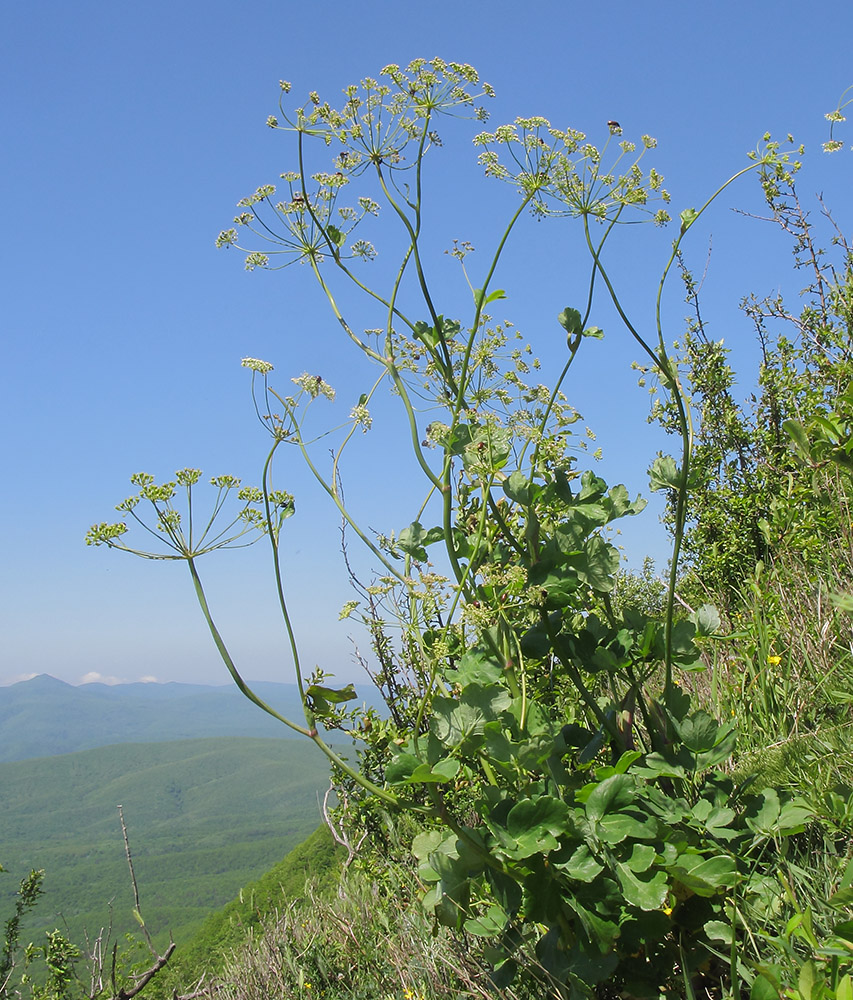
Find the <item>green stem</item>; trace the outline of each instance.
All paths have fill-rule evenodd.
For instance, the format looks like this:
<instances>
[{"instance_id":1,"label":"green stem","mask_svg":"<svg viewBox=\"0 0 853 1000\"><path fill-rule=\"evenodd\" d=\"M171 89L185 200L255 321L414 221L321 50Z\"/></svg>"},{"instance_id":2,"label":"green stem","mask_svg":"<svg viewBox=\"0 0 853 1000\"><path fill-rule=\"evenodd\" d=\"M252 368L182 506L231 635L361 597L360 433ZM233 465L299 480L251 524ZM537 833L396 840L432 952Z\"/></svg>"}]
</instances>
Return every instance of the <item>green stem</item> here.
<instances>
[{"instance_id":1,"label":"green stem","mask_svg":"<svg viewBox=\"0 0 853 1000\"><path fill-rule=\"evenodd\" d=\"M339 497L337 489L326 481L312 461L298 428L294 432L296 444L299 448L305 462L317 481L332 500L346 522L352 529L363 543L385 567L389 573L402 583L405 583L405 579L381 551L365 534L352 517Z\"/></svg>"},{"instance_id":2,"label":"green stem","mask_svg":"<svg viewBox=\"0 0 853 1000\"><path fill-rule=\"evenodd\" d=\"M335 316L349 337L367 356L383 365L394 383L406 410L415 457L423 472L434 486L441 489L441 483L427 462L420 445L420 439L415 415L408 392L392 357L381 355L364 344L352 331L339 309L334 296L319 271L316 262L312 260L311 265L316 278L324 292ZM393 303L388 307L393 310Z\"/></svg>"},{"instance_id":3,"label":"green stem","mask_svg":"<svg viewBox=\"0 0 853 1000\"><path fill-rule=\"evenodd\" d=\"M475 314L463 359L460 372L460 380L456 403L453 413L453 424L464 405L464 393L467 382L467 374L474 342L480 323L481 316L489 285L496 269L505 246L514 227L523 212L534 196L531 192L524 198L510 220L499 242L484 280L479 301L475 303Z\"/></svg>"},{"instance_id":4,"label":"green stem","mask_svg":"<svg viewBox=\"0 0 853 1000\"><path fill-rule=\"evenodd\" d=\"M224 641L213 620L197 569L193 558L189 557L186 561L191 575L197 599L208 627L221 658L238 688L245 697L274 718L286 726L303 735L310 736L311 732L310 728L303 727L281 715L259 697L245 682L237 669Z\"/></svg>"},{"instance_id":5,"label":"green stem","mask_svg":"<svg viewBox=\"0 0 853 1000\"><path fill-rule=\"evenodd\" d=\"M311 739L335 766L339 768L364 789L390 805L398 806L400 799L367 779L330 748L320 736L312 721L311 728L301 726L278 713L254 692L246 683L237 669L224 641L213 620L205 594L193 560L190 556L187 561L198 601L219 654L236 685L244 696L262 710L289 728Z\"/></svg>"},{"instance_id":6,"label":"green stem","mask_svg":"<svg viewBox=\"0 0 853 1000\"><path fill-rule=\"evenodd\" d=\"M686 397L679 380L677 369L671 363L667 353L663 333L661 314L662 295L667 278L678 256L683 238L696 221L730 184L758 167L757 162L737 172L711 195L693 217L688 226L683 224L661 277L656 297L655 318L658 341L658 356L655 362L668 381L670 394L676 405L679 428L682 440L682 463L674 519L673 545L668 584L665 629L665 691L670 692L672 685L672 639L678 566L683 540L686 520L688 489L693 442L692 419ZM617 303L621 315L635 337L641 340L628 322Z\"/></svg>"},{"instance_id":7,"label":"green stem","mask_svg":"<svg viewBox=\"0 0 853 1000\"><path fill-rule=\"evenodd\" d=\"M413 208L415 215L415 226L397 202L388 187L380 164L377 164L377 176L384 196L402 222L408 233L417 275L423 297L442 348L445 374L449 382L453 382L451 358L437 312L433 303L420 257L418 242L421 223L421 189L422 153L429 126L429 116L426 116L421 133L416 170L416 184L417 200Z\"/></svg>"},{"instance_id":8,"label":"green stem","mask_svg":"<svg viewBox=\"0 0 853 1000\"><path fill-rule=\"evenodd\" d=\"M539 432L531 462L531 474L535 474L540 448L541 441L548 420L561 387L573 363L583 337L581 333L568 343L570 354L555 384L539 426ZM581 323L581 331L585 328L592 310L595 281L598 266L594 263L590 275L586 308ZM605 242L615 223L615 218L607 229L598 246L599 256ZM522 448L519 464L520 466L529 443L527 440Z\"/></svg>"},{"instance_id":9,"label":"green stem","mask_svg":"<svg viewBox=\"0 0 853 1000\"><path fill-rule=\"evenodd\" d=\"M660 327L658 331L661 347L658 355L635 328L626 313L600 257L600 249L594 248L589 229L589 219L584 215L584 230L588 247L596 266L604 281L617 312L631 335L665 377L672 397L676 404L682 441L682 474L678 492L676 527L671 560L665 619L665 691L670 692L672 685L672 634L674 617L676 580L685 510L691 441L682 392L665 351ZM664 280L670 266L671 260L664 273Z\"/></svg>"},{"instance_id":10,"label":"green stem","mask_svg":"<svg viewBox=\"0 0 853 1000\"><path fill-rule=\"evenodd\" d=\"M280 558L279 535L280 525L273 524L269 493L269 483L272 459L281 441L276 440L265 461L262 476L262 485L268 534L271 544L277 595L288 638L299 693L308 726L313 729L314 719L307 702L297 642L285 600Z\"/></svg>"},{"instance_id":11,"label":"green stem","mask_svg":"<svg viewBox=\"0 0 853 1000\"><path fill-rule=\"evenodd\" d=\"M619 744L622 739L615 723L607 717L584 682L578 670L568 657L564 658L557 653L557 658L586 705L602 729L608 733L614 743ZM553 646L556 639L547 615L543 610L541 614L541 621Z\"/></svg>"},{"instance_id":12,"label":"green stem","mask_svg":"<svg viewBox=\"0 0 853 1000\"><path fill-rule=\"evenodd\" d=\"M338 307L333 294L320 273L316 260L311 257L310 264L313 272L327 298L335 316L348 337L364 354L374 360L384 364L385 359L361 340L352 330L344 318Z\"/></svg>"}]
</instances>

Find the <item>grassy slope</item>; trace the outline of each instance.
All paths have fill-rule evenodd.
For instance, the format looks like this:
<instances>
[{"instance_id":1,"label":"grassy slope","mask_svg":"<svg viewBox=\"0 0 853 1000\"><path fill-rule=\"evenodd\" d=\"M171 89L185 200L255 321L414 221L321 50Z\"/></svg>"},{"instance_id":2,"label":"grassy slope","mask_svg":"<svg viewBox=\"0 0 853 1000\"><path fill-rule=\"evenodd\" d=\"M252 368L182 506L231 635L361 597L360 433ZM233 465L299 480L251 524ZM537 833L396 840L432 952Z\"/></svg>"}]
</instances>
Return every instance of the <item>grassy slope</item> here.
<instances>
[{"instance_id":1,"label":"grassy slope","mask_svg":"<svg viewBox=\"0 0 853 1000\"><path fill-rule=\"evenodd\" d=\"M165 975L160 979L154 995L171 996L172 988L187 989L203 974L208 976L220 970L231 952L246 942L248 934L260 927L266 917L273 914L301 895L309 878L318 889L334 884L339 876L345 852L334 843L326 826L322 825L259 879L244 886L238 896L207 918L199 930L183 947L179 947Z\"/></svg>"},{"instance_id":2,"label":"grassy slope","mask_svg":"<svg viewBox=\"0 0 853 1000\"><path fill-rule=\"evenodd\" d=\"M130 837L143 912L149 929L163 941L171 930L177 942L188 940L206 917L298 844L318 825L317 793L328 783L327 763L313 746L290 740L216 739L150 744L125 744L56 757L0 764L0 860L12 875L3 876L0 914L7 913L13 884L32 867L46 868L45 894L34 914L34 929L66 923L73 937L95 933L109 918L110 901L117 931L134 930L131 889L116 806L122 803Z\"/></svg>"}]
</instances>

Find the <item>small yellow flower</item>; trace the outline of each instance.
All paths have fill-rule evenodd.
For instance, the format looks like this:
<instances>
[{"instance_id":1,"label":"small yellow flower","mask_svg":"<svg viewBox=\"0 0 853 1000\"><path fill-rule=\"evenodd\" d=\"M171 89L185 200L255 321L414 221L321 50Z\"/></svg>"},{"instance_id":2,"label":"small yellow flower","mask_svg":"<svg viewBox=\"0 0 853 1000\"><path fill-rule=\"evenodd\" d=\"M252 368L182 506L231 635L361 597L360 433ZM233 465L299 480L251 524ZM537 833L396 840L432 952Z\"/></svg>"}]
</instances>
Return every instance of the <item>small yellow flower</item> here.
<instances>
[{"instance_id":1,"label":"small yellow flower","mask_svg":"<svg viewBox=\"0 0 853 1000\"><path fill-rule=\"evenodd\" d=\"M767 663L772 666L778 666L781 662L782 659L781 656L776 655L772 655L767 657Z\"/></svg>"}]
</instances>

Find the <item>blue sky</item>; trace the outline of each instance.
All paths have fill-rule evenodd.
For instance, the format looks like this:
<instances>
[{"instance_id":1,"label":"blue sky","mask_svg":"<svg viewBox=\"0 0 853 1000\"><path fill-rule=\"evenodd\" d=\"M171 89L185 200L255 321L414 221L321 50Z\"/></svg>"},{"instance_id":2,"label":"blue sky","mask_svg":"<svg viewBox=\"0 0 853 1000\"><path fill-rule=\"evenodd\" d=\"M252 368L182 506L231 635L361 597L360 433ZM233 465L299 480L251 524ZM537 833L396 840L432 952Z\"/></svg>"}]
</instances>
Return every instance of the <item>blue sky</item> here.
<instances>
[{"instance_id":1,"label":"blue sky","mask_svg":"<svg viewBox=\"0 0 853 1000\"><path fill-rule=\"evenodd\" d=\"M847 2L825 2L809 20L794 2L611 4L460 2L301 5L287 2L45 3L2 5L3 151L0 174L7 212L2 265L2 415L4 460L1 684L44 671L74 683L87 676L225 683L181 565L146 562L82 544L89 524L114 518L113 505L129 493L128 477L143 469L163 479L186 465L257 481L267 441L253 415L243 355L270 359L282 376L316 370L338 389L342 417L371 379L369 370L347 352L306 270L246 273L237 253L214 249L215 234L230 224L237 200L294 165L289 136L264 125L277 108L279 78L294 82L294 97L315 88L334 102L347 83L420 55L469 62L497 89L491 123L537 113L603 141L607 120L619 119L629 139L648 133L659 139L654 161L673 196L673 214L699 203L741 165L764 131L793 134L808 147L800 189L806 199L820 191L849 229L852 156L819 152L828 130L823 117L849 84L853 9ZM798 292L786 243L769 226L732 213L733 206L761 212L756 182L748 180L726 194L693 235L691 262L700 270L713 246L702 302L712 335L732 345L748 393L756 361L751 329L736 307L747 293ZM337 518L295 463L280 473L298 500L285 550L304 657L347 679L357 678L347 626L337 624L337 609L350 595L339 563ZM604 449L599 473L644 492L645 470L664 441L644 422L649 403L629 367L636 354L604 305L592 318L608 335L590 347L567 391ZM557 363L558 311L581 300L588 271L572 227L528 219L521 227L496 283L508 293L506 312L547 362ZM449 314L463 291L441 251L456 237L486 247L513 208L513 192L483 178L470 142L477 125L449 125L428 181L429 246ZM247 677L289 681L287 655L274 610L264 549L214 555L203 567L215 613ZM409 524L420 499L409 468L397 456L395 411L381 407L383 422L360 442L344 472L348 495L369 527L386 531ZM654 281L673 235L638 226L626 233L611 260L627 304L642 324L652 318ZM646 552L665 560L665 537L652 507L623 536L628 558L636 566ZM666 315L677 338L684 307L674 284Z\"/></svg>"}]
</instances>

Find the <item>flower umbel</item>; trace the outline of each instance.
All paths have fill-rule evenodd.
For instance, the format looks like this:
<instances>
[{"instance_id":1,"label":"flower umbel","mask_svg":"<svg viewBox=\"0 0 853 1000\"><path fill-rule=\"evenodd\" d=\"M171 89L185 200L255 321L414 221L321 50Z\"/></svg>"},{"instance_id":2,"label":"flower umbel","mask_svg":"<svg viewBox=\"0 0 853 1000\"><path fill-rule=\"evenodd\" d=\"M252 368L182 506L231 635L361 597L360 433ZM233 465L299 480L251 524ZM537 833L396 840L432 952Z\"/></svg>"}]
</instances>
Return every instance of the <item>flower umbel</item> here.
<instances>
[{"instance_id":1,"label":"flower umbel","mask_svg":"<svg viewBox=\"0 0 853 1000\"><path fill-rule=\"evenodd\" d=\"M324 381L321 376L304 373L298 377L294 377L290 380L297 385L313 399L321 395L330 400L334 400L336 394L334 388Z\"/></svg>"},{"instance_id":2,"label":"flower umbel","mask_svg":"<svg viewBox=\"0 0 853 1000\"><path fill-rule=\"evenodd\" d=\"M266 519L257 505L262 499L262 491L252 487L241 487L239 478L227 475L213 477L209 483L217 490L206 522L198 517L194 509L195 489L203 474L200 469L186 468L176 471L174 481L158 484L150 474L140 473L131 477L131 482L139 488L139 492L118 504L115 509L130 516L138 525L166 546L166 550L144 550L125 544L122 538L130 531L127 522L95 524L85 535L86 544L97 546L103 544L150 559L175 560L188 560L217 549L243 547L252 544L268 530ZM279 522L293 512L293 497L283 492L275 497L274 506L280 511ZM221 524L223 509L233 493L241 504L226 523ZM178 510L174 499L182 491L185 497L184 510ZM147 511L149 519L140 514L139 510Z\"/></svg>"},{"instance_id":3,"label":"flower umbel","mask_svg":"<svg viewBox=\"0 0 853 1000\"><path fill-rule=\"evenodd\" d=\"M275 367L270 363L259 359L248 357L244 357L241 362L242 367L247 368L259 374L266 375L273 371Z\"/></svg>"}]
</instances>

